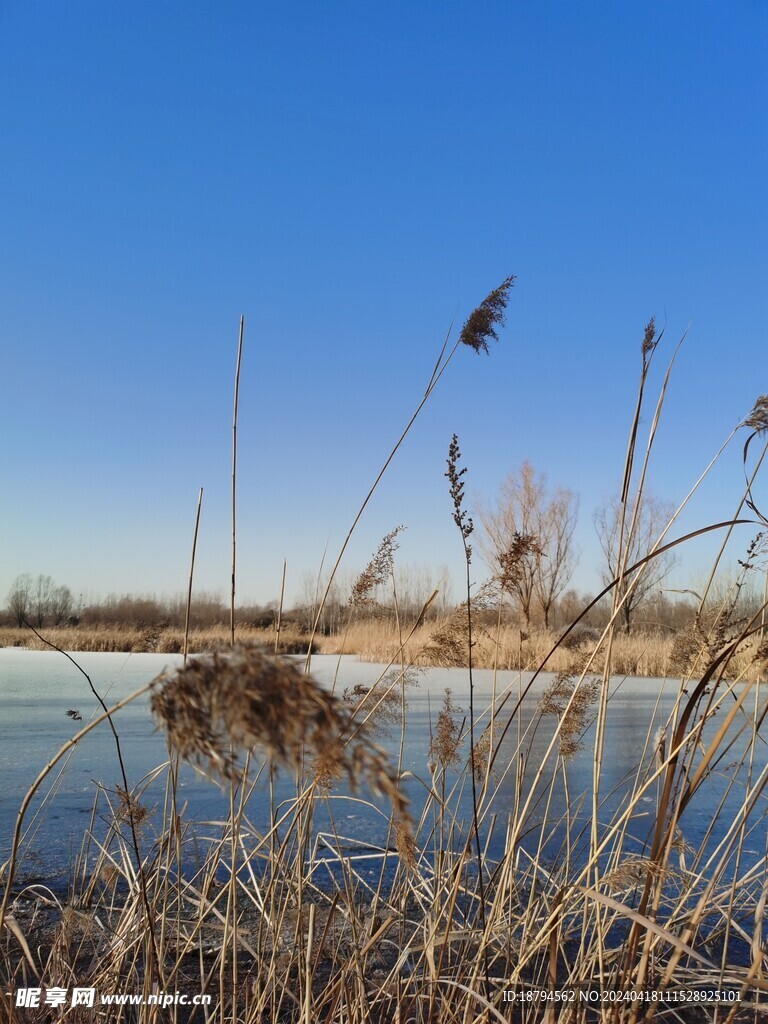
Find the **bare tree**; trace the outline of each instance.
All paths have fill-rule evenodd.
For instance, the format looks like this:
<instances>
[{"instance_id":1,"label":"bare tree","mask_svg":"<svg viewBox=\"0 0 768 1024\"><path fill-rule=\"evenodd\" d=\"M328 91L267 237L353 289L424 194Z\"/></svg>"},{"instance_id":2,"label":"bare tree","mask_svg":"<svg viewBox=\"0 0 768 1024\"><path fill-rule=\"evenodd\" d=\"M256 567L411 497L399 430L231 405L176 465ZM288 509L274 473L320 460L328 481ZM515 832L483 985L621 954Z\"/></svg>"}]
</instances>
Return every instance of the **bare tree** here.
<instances>
[{"instance_id":1,"label":"bare tree","mask_svg":"<svg viewBox=\"0 0 768 1024\"><path fill-rule=\"evenodd\" d=\"M601 575L606 586L618 577L622 568L627 569L649 554L674 512L673 506L645 493L635 509L635 499L629 500L623 513L620 499L617 495L606 500L594 514L594 523L604 558ZM624 578L616 594L617 601L621 603L621 615L627 632L631 632L633 619L638 609L648 601L674 566L676 561L671 551L651 559L643 566Z\"/></svg>"},{"instance_id":2,"label":"bare tree","mask_svg":"<svg viewBox=\"0 0 768 1024\"><path fill-rule=\"evenodd\" d=\"M441 566L434 570L429 565L410 563L397 565L395 573L395 590L397 598L398 610L401 616L414 620L421 612L425 604L434 592L438 591L438 597L429 609L429 617L434 617L441 609L445 610L453 605L450 571L446 566Z\"/></svg>"},{"instance_id":3,"label":"bare tree","mask_svg":"<svg viewBox=\"0 0 768 1024\"><path fill-rule=\"evenodd\" d=\"M449 609L455 604L453 593L453 586L450 568L445 564L437 566L437 579L436 586L439 591L438 597L435 606L435 615L444 617L449 613Z\"/></svg>"},{"instance_id":4,"label":"bare tree","mask_svg":"<svg viewBox=\"0 0 768 1024\"><path fill-rule=\"evenodd\" d=\"M327 574L315 575L310 572L306 572L302 575L300 605L303 611L307 629L311 631L315 623L318 632L327 636L340 631L343 616L347 609L351 584L347 578L339 574L334 579L326 595L327 581ZM318 619L319 606L324 594L325 599Z\"/></svg>"},{"instance_id":5,"label":"bare tree","mask_svg":"<svg viewBox=\"0 0 768 1024\"><path fill-rule=\"evenodd\" d=\"M539 532L537 538L538 550L536 556L537 570L534 580L536 596L544 617L545 627L549 627L552 608L571 580L577 560L573 539L578 513L578 499L570 490L558 487L540 510Z\"/></svg>"},{"instance_id":6,"label":"bare tree","mask_svg":"<svg viewBox=\"0 0 768 1024\"><path fill-rule=\"evenodd\" d=\"M58 625L69 617L72 611L73 603L73 597L69 588L65 585L61 585L53 588L50 598L49 605L49 609L52 619L53 625Z\"/></svg>"},{"instance_id":7,"label":"bare tree","mask_svg":"<svg viewBox=\"0 0 768 1024\"><path fill-rule=\"evenodd\" d=\"M22 626L30 613L30 608L32 585L32 577L28 574L22 574L16 577L9 590L7 597L7 605L9 613L15 618L18 625Z\"/></svg>"},{"instance_id":8,"label":"bare tree","mask_svg":"<svg viewBox=\"0 0 768 1024\"><path fill-rule=\"evenodd\" d=\"M494 508L481 508L477 514L484 529L480 544L485 560L495 573L501 569L504 556L514 546L515 538L530 538L532 543L517 565L517 570L510 578L510 589L526 622L530 624L533 606L538 604L548 627L552 608L569 583L576 563L573 535L576 523L578 503L574 493L560 487L550 494L544 475L537 474L530 462L524 461L519 469L508 476L501 485Z\"/></svg>"},{"instance_id":9,"label":"bare tree","mask_svg":"<svg viewBox=\"0 0 768 1024\"><path fill-rule=\"evenodd\" d=\"M31 599L31 610L38 627L43 627L46 615L49 613L53 593L55 589L54 581L51 577L40 574L36 578L32 592Z\"/></svg>"}]
</instances>

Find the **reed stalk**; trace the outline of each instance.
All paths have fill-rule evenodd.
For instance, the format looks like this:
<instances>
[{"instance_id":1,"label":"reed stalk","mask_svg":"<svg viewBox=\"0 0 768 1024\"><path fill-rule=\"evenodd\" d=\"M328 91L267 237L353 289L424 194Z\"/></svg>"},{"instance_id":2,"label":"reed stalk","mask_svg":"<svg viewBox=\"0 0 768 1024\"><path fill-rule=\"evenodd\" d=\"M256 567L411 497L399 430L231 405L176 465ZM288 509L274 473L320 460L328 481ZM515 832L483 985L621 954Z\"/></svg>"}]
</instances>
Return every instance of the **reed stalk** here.
<instances>
[{"instance_id":1,"label":"reed stalk","mask_svg":"<svg viewBox=\"0 0 768 1024\"><path fill-rule=\"evenodd\" d=\"M183 657L186 664L188 654L189 644L189 635L194 567L203 494L202 486L199 491L196 513L188 583L187 600L185 614Z\"/></svg>"},{"instance_id":2,"label":"reed stalk","mask_svg":"<svg viewBox=\"0 0 768 1024\"><path fill-rule=\"evenodd\" d=\"M244 327L244 317L242 314L240 318L234 385L232 432L231 504L231 574L230 597L230 645L235 646L235 602L236 580L236 492L237 470L237 425L241 360L242 356Z\"/></svg>"}]
</instances>

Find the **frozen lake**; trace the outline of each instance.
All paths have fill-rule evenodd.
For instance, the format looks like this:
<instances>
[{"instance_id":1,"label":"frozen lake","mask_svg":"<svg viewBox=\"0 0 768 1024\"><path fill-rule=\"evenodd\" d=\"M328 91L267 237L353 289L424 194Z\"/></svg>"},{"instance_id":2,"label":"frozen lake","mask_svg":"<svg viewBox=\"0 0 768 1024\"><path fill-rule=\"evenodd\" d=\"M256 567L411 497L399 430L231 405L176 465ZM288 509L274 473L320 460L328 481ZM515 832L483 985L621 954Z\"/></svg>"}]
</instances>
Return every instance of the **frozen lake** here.
<instances>
[{"instance_id":1,"label":"frozen lake","mask_svg":"<svg viewBox=\"0 0 768 1024\"><path fill-rule=\"evenodd\" d=\"M0 772L0 859L7 854L19 804L37 774L61 746L101 710L79 671L61 654L8 648L0 650ZM113 738L105 721L82 740L53 769L27 813L22 878L65 878L91 817L96 784L113 791L120 779ZM600 793L604 803L600 816L603 821L626 799L628 781L640 763L649 760L648 737L665 721L674 704L680 683L672 680L626 679L612 683ZM427 765L431 728L440 709L445 688L450 686L456 706L468 708L468 678L466 669L428 669L420 672L418 685L408 687L403 770L410 774L403 784L417 815L429 776ZM76 657L109 707L166 669L180 665L180 655L77 653ZM144 695L115 715L130 784L135 786L168 757L163 734L156 731L149 712L149 697ZM702 843L716 803L724 801L721 820L707 842L715 844L743 798L745 778L719 764L682 818L681 831L686 844L694 851ZM553 822L566 808L582 806L582 818L591 808L592 774L591 731L582 750L567 765L567 788L560 775L552 791L547 812ZM214 823L226 815L227 799L222 790L189 766L182 766L179 799L187 802L186 819ZM314 656L311 669L317 679L340 690L357 684L370 685L378 678L384 666L361 663L352 657ZM334 802L335 824L340 834L358 841L383 840L381 817L376 821L361 803ZM527 796L557 720L546 716L523 744L526 754L522 793ZM492 855L503 841L503 821L515 798L514 771L499 786L492 808L499 819L489 848ZM633 824L631 842L639 852L648 836L656 792L653 787L642 801ZM751 862L764 854L766 836L762 797L743 854ZM523 703L520 728L527 729L551 676L540 677ZM482 669L475 673L477 714L490 705L494 673ZM248 808L251 821L262 827L266 819L266 783L257 785ZM497 696L508 689L515 699L521 684L520 673L499 672L496 680ZM536 826L544 813L544 802L533 805L524 842L536 846ZM503 768L517 748L517 721L502 748L498 763ZM142 801L161 807L165 787L160 780L149 787ZM752 771L755 777L766 764L766 745L760 738L754 752ZM293 779L283 777L278 782L277 799L288 799L293 791ZM398 734L380 737L395 760L400 739ZM467 785L460 801L460 811L468 821L471 805ZM75 722L66 715L69 708L79 710L83 722ZM503 727L514 698L498 718ZM556 836L547 840L553 848L562 840ZM738 757L736 746L726 759Z\"/></svg>"}]
</instances>

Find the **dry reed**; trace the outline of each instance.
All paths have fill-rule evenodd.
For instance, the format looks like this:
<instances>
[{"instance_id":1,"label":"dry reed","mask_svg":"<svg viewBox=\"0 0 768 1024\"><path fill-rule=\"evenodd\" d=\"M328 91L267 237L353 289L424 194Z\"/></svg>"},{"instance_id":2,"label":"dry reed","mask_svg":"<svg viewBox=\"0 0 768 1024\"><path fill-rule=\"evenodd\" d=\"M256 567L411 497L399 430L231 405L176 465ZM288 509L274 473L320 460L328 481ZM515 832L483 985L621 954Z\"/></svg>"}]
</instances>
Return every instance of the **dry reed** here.
<instances>
[{"instance_id":1,"label":"dry reed","mask_svg":"<svg viewBox=\"0 0 768 1024\"><path fill-rule=\"evenodd\" d=\"M272 768L301 769L305 752L313 756L323 772L333 776L345 775L352 789L364 783L375 793L388 797L397 820L408 820L407 804L399 789L398 781L382 752L372 744L366 725L354 721L354 710L290 663L256 648L240 647L195 658L174 673L159 677L152 693L151 710L165 730L172 748L183 758L205 765L226 778L235 779L239 774L238 753L263 752Z\"/></svg>"}]
</instances>

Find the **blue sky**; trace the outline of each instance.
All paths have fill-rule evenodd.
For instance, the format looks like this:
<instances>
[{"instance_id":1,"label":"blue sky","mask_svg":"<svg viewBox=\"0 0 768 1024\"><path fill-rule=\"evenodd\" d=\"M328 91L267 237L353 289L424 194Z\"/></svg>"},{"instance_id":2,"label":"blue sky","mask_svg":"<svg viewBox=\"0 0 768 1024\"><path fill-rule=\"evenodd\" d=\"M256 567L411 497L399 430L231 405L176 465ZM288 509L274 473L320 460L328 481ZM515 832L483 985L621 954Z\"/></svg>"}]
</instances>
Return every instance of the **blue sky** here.
<instances>
[{"instance_id":1,"label":"blue sky","mask_svg":"<svg viewBox=\"0 0 768 1024\"><path fill-rule=\"evenodd\" d=\"M591 2L185 3L6 2L0 3L0 282L2 474L0 596L18 572L48 573L83 594L176 592L185 584L197 489L205 487L197 576L200 588L227 592L231 395L238 317L247 317L240 406L239 597L264 602L277 594L283 557L288 559L288 598L299 593L301 576L337 549L367 488L423 391L444 334L508 274L518 275L501 341L488 358L460 351L375 497L349 550L348 569L360 568L385 532L403 521L402 560L461 568L461 549L443 476L449 436L458 433L468 469L467 493L488 497L523 459L581 496L579 588L597 585L592 509L618 483L634 401L643 326L654 313L674 341L687 329L651 470L651 490L664 500L679 500L734 424L768 388L767 8L756 0L627 3ZM692 527L730 514L738 497L741 463L735 446L684 524ZM705 555L696 549L686 571L695 576ZM663 349L653 374L657 385L669 348Z\"/></svg>"}]
</instances>

